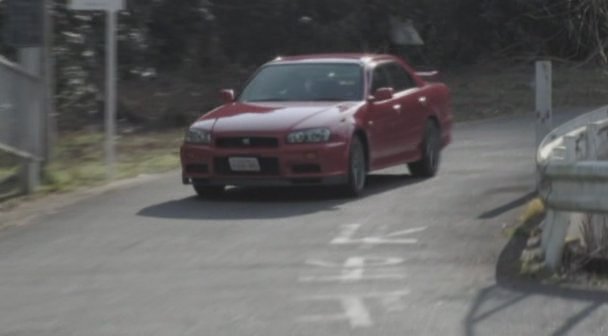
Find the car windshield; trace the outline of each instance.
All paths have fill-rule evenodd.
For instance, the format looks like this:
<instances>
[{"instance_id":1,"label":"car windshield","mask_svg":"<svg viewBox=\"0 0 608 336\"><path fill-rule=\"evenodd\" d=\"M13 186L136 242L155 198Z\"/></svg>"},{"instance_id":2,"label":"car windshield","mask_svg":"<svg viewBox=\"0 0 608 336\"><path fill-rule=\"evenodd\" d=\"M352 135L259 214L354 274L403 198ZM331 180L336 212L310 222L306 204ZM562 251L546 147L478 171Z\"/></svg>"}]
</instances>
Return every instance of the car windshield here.
<instances>
[{"instance_id":1,"label":"car windshield","mask_svg":"<svg viewBox=\"0 0 608 336\"><path fill-rule=\"evenodd\" d=\"M357 64L333 63L317 63L313 64L281 64L265 66L257 73L244 90L240 98L242 102L303 101L309 102L318 101L361 101L363 96L363 75L362 66Z\"/></svg>"}]
</instances>

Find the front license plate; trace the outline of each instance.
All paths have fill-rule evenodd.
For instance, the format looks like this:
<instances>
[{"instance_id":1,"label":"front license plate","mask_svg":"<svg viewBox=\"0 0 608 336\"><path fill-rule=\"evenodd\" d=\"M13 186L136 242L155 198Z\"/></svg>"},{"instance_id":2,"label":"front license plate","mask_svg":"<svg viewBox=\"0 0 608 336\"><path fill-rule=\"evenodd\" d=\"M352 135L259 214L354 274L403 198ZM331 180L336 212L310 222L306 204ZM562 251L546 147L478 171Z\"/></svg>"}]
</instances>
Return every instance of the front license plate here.
<instances>
[{"instance_id":1,"label":"front license plate","mask_svg":"<svg viewBox=\"0 0 608 336\"><path fill-rule=\"evenodd\" d=\"M239 172L257 172L261 171L261 167L257 158L249 158L233 157L229 159L229 164L232 171Z\"/></svg>"}]
</instances>

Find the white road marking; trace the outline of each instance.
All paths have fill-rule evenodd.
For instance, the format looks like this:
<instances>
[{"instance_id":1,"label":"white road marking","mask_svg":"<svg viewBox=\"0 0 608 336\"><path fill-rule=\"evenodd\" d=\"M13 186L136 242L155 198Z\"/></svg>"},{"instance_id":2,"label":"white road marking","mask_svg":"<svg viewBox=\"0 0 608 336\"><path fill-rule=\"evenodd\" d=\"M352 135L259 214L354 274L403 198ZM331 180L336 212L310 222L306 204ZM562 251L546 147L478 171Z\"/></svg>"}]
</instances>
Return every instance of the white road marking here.
<instances>
[{"instance_id":1,"label":"white road marking","mask_svg":"<svg viewBox=\"0 0 608 336\"><path fill-rule=\"evenodd\" d=\"M336 295L316 296L300 299L304 301L339 301L344 312L337 314L314 315L301 317L297 321L322 323L335 322L348 322L351 328L368 328L374 325L370 311L366 305L366 301L374 300L388 313L402 312L406 308L403 298L411 292L404 290L395 292L379 293L370 293L358 295ZM395 280L404 279L406 275L395 269L405 261L400 258L350 257L343 263L315 259L306 261L307 265L325 269L340 271L338 275L312 275L300 277L300 282L335 282L348 283L365 280ZM331 241L331 245L358 245L363 248L372 248L376 245L387 244L417 244L418 240L407 236L425 231L427 227L413 228L375 236L356 238L357 233L361 228L362 224L352 224L343 226L338 236ZM383 226L382 231L387 229Z\"/></svg>"},{"instance_id":2,"label":"white road marking","mask_svg":"<svg viewBox=\"0 0 608 336\"><path fill-rule=\"evenodd\" d=\"M365 267L374 268L378 268L396 266L403 264L405 260L402 258L397 258L389 257L391 258L377 257L356 257L348 259L345 263L330 262L317 259L310 259L306 261L306 265L328 268L343 268L348 265L363 263Z\"/></svg>"},{"instance_id":3,"label":"white road marking","mask_svg":"<svg viewBox=\"0 0 608 336\"><path fill-rule=\"evenodd\" d=\"M406 277L403 273L392 270L388 270L382 269L382 267L393 266L403 263L403 259L397 258L381 258L351 257L341 265L342 271L340 275L330 276L306 276L300 277L300 282L354 282L366 280L394 280L403 279ZM338 268L340 265L328 262L316 260L306 262L309 264L326 268ZM365 274L366 268L373 268L375 273L371 274Z\"/></svg>"},{"instance_id":4,"label":"white road marking","mask_svg":"<svg viewBox=\"0 0 608 336\"><path fill-rule=\"evenodd\" d=\"M340 301L344 312L340 314L323 315L307 316L299 318L298 321L303 322L333 322L344 321L348 322L353 329L358 328L368 328L374 325L370 312L364 301L372 299L378 300L387 312L392 313L398 312L404 310L403 297L408 295L410 291L397 291L399 292L377 293L372 293L361 295L346 295L324 296L318 296L302 299L305 301Z\"/></svg>"},{"instance_id":5,"label":"white road marking","mask_svg":"<svg viewBox=\"0 0 608 336\"><path fill-rule=\"evenodd\" d=\"M342 229L340 233L337 238L336 238L330 243L333 244L344 244L344 242L346 242L351 241L356 232L360 229L361 225L362 224L349 224L351 225L346 225L342 226Z\"/></svg>"},{"instance_id":6,"label":"white road marking","mask_svg":"<svg viewBox=\"0 0 608 336\"><path fill-rule=\"evenodd\" d=\"M352 328L372 327L373 323L369 311L361 297L351 296L345 296L340 298L339 298L344 312L343 314L327 315L328 316L320 315L303 317L298 320L301 322L326 322L347 321Z\"/></svg>"},{"instance_id":7,"label":"white road marking","mask_svg":"<svg viewBox=\"0 0 608 336\"><path fill-rule=\"evenodd\" d=\"M350 224L342 227L342 231L340 233L331 243L333 245L342 245L357 244L370 245L393 244L417 244L419 240L411 238L406 238L396 239L396 238L421 232L427 230L427 227L414 228L391 233L381 236L375 236L355 239L354 237L361 226L360 224Z\"/></svg>"},{"instance_id":8,"label":"white road marking","mask_svg":"<svg viewBox=\"0 0 608 336\"><path fill-rule=\"evenodd\" d=\"M370 314L364 302L361 298L357 297L344 297L341 301L344 310L346 314L350 319L351 327L355 328L360 327L371 327L373 324Z\"/></svg>"},{"instance_id":9,"label":"white road marking","mask_svg":"<svg viewBox=\"0 0 608 336\"><path fill-rule=\"evenodd\" d=\"M356 270L348 272L346 270L343 274L334 276L303 276L299 278L299 282L341 282L345 283L352 282L357 282L369 280L399 280L407 278L404 274L396 273L386 273L371 275L364 275Z\"/></svg>"},{"instance_id":10,"label":"white road marking","mask_svg":"<svg viewBox=\"0 0 608 336\"><path fill-rule=\"evenodd\" d=\"M410 234L422 232L427 230L427 227L420 227L418 228L414 228L400 231L394 232L390 234L385 236L385 237L389 238L396 237L404 235L408 235Z\"/></svg>"}]
</instances>

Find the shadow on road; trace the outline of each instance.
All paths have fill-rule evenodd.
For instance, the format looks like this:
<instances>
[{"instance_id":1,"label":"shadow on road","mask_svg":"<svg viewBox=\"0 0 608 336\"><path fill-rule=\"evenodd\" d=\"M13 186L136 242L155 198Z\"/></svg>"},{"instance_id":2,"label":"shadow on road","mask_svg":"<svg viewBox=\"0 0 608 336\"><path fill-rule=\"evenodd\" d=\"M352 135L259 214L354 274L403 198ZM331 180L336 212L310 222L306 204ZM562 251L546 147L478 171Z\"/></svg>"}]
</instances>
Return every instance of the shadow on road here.
<instances>
[{"instance_id":1,"label":"shadow on road","mask_svg":"<svg viewBox=\"0 0 608 336\"><path fill-rule=\"evenodd\" d=\"M537 192L533 191L522 196L506 204L500 206L494 209L488 211L480 215L479 215L478 219L492 219L498 217L503 214L507 212L520 207L524 205L529 202L537 196Z\"/></svg>"},{"instance_id":2,"label":"shadow on road","mask_svg":"<svg viewBox=\"0 0 608 336\"><path fill-rule=\"evenodd\" d=\"M464 332L465 336L484 335L477 330L480 324L489 319L501 320L501 313L505 313L511 310L526 309L526 301L545 296L547 300L541 309L550 314L552 308L549 300L554 299L570 300L579 303L584 302L584 306L570 316L556 316L552 322L562 321L560 325L553 330L548 330L542 334L555 336L570 335L573 329L598 309L608 304L608 292L594 289L578 289L562 287L556 284L546 284L520 275L518 261L522 251L526 245L526 238L517 234L509 243L500 255L496 270L496 284L480 290L476 295L464 321ZM534 323L535 317L529 315L529 322ZM529 306L527 311L534 312Z\"/></svg>"},{"instance_id":3,"label":"shadow on road","mask_svg":"<svg viewBox=\"0 0 608 336\"><path fill-rule=\"evenodd\" d=\"M198 198L194 196L178 200L171 201L147 207L138 212L138 216L174 219L203 219L226 220L284 218L308 214L323 211L335 211L340 204L357 201L342 195L337 187L299 187L297 188L237 188L229 189L220 196L209 200ZM370 175L365 192L361 199L392 190L425 181L414 178L409 175Z\"/></svg>"}]
</instances>

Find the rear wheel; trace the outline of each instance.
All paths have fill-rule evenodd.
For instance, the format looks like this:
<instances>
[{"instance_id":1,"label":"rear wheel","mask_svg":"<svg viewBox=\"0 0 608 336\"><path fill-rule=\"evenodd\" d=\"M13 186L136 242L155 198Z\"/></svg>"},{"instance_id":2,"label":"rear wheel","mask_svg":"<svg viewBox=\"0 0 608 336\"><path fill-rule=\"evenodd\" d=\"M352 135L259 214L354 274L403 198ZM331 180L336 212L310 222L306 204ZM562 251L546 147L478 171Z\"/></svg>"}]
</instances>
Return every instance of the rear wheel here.
<instances>
[{"instance_id":1,"label":"rear wheel","mask_svg":"<svg viewBox=\"0 0 608 336\"><path fill-rule=\"evenodd\" d=\"M193 187L195 191L200 198L211 198L216 197L222 194L225 188L224 186L218 186L198 185L194 184Z\"/></svg>"},{"instance_id":2,"label":"rear wheel","mask_svg":"<svg viewBox=\"0 0 608 336\"><path fill-rule=\"evenodd\" d=\"M352 141L349 156L349 165L348 182L345 188L347 195L354 197L360 196L365 186L367 176L367 172L364 146L359 137L355 137Z\"/></svg>"},{"instance_id":3,"label":"rear wheel","mask_svg":"<svg viewBox=\"0 0 608 336\"><path fill-rule=\"evenodd\" d=\"M440 161L441 143L440 132L438 127L434 121L428 120L426 127L422 147L422 157L419 161L408 164L411 174L416 177L427 178L435 176L438 172Z\"/></svg>"}]
</instances>

